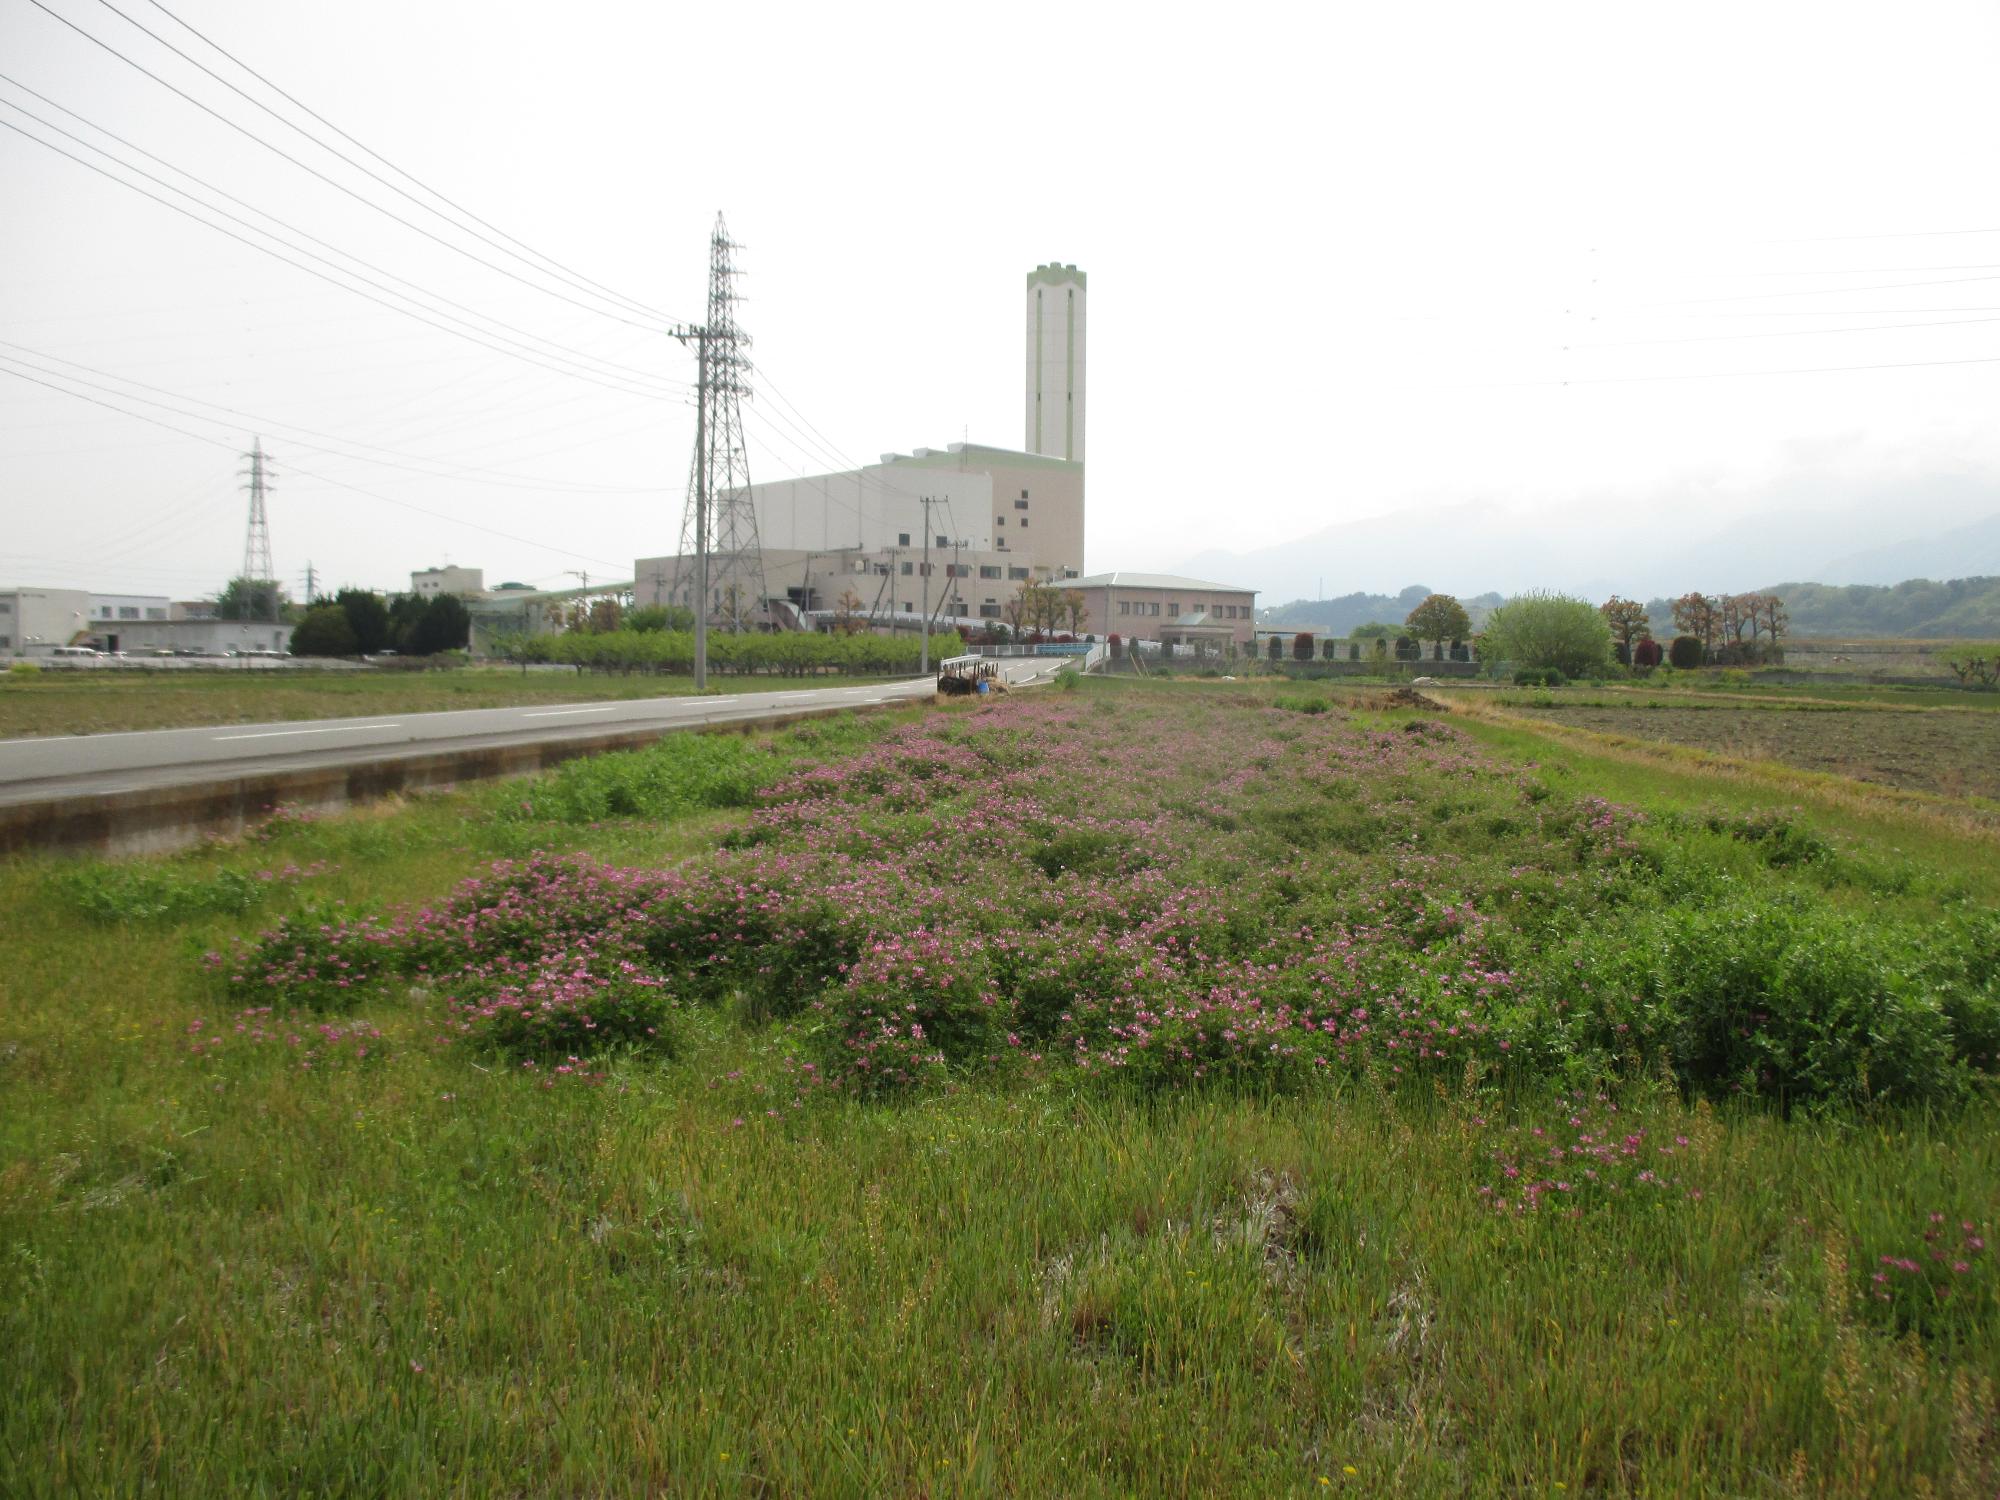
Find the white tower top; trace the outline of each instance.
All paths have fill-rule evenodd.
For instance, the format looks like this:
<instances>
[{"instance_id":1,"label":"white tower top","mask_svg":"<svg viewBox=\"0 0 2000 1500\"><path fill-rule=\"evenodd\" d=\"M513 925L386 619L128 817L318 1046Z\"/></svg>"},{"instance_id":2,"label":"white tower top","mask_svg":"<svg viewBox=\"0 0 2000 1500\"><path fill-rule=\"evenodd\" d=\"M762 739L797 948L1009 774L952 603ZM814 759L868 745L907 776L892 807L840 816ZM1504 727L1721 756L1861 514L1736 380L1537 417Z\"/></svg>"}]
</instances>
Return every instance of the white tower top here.
<instances>
[{"instance_id":1,"label":"white tower top","mask_svg":"<svg viewBox=\"0 0 2000 1500\"><path fill-rule=\"evenodd\" d=\"M1082 463L1085 457L1086 275L1072 265L1052 263L1039 266L1027 275L1026 330L1025 451Z\"/></svg>"}]
</instances>

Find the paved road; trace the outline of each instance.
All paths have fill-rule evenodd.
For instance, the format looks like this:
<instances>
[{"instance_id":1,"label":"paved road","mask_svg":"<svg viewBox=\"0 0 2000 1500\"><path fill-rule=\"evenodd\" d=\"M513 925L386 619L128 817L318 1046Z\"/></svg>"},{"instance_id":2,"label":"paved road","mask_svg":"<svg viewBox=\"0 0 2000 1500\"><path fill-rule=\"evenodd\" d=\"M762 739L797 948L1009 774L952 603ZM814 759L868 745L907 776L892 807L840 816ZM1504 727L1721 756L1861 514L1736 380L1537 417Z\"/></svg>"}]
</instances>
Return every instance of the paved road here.
<instances>
[{"instance_id":1,"label":"paved road","mask_svg":"<svg viewBox=\"0 0 2000 1500\"><path fill-rule=\"evenodd\" d=\"M739 722L813 709L858 706L928 697L934 686L927 676L896 683L788 691L503 708L0 741L0 805L37 802L85 794L144 790L270 772L365 763L411 752L431 752L555 741L632 730Z\"/></svg>"}]
</instances>

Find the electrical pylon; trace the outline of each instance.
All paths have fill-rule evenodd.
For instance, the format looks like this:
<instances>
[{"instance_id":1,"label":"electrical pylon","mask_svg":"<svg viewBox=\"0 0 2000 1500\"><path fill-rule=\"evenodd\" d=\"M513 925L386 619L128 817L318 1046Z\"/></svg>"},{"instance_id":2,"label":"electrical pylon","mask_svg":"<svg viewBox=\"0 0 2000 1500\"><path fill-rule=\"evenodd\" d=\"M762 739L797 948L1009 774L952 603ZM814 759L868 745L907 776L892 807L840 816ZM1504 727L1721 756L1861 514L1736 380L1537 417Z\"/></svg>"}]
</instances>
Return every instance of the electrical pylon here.
<instances>
[{"instance_id":1,"label":"electrical pylon","mask_svg":"<svg viewBox=\"0 0 2000 1500\"><path fill-rule=\"evenodd\" d=\"M672 597L714 620L721 628L735 632L754 630L765 622L765 580L741 418L741 402L751 397L749 349L752 341L736 319L735 249L719 212L711 238L711 260L706 320L701 329L690 331L705 350L706 370L700 396L701 410ZM706 550L707 607L696 599L697 552ZM706 526L700 512L706 500Z\"/></svg>"},{"instance_id":2,"label":"electrical pylon","mask_svg":"<svg viewBox=\"0 0 2000 1500\"><path fill-rule=\"evenodd\" d=\"M259 438L253 440L253 450L244 456L251 466L242 472L246 480L244 487L251 495L242 573L246 586L258 589L261 596L259 600L271 623L279 623L279 590L273 562L266 508L266 493L272 487L267 460Z\"/></svg>"}]
</instances>

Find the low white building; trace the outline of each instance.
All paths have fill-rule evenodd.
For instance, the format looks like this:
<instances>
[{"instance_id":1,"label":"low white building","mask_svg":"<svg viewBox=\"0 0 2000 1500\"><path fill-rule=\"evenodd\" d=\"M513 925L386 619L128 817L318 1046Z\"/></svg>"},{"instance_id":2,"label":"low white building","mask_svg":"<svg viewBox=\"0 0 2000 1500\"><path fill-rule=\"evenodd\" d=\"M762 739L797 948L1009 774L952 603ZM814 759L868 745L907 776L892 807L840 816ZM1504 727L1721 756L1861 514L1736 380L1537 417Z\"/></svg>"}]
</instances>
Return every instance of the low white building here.
<instances>
[{"instance_id":1,"label":"low white building","mask_svg":"<svg viewBox=\"0 0 2000 1500\"><path fill-rule=\"evenodd\" d=\"M0 590L0 655L32 657L49 653L54 647L86 643L90 630L92 597L87 591L18 587Z\"/></svg>"},{"instance_id":2,"label":"low white building","mask_svg":"<svg viewBox=\"0 0 2000 1500\"><path fill-rule=\"evenodd\" d=\"M79 588L0 588L0 654L7 656L45 656L57 646L81 646L90 633L90 595Z\"/></svg>"},{"instance_id":3,"label":"low white building","mask_svg":"<svg viewBox=\"0 0 2000 1500\"><path fill-rule=\"evenodd\" d=\"M100 650L111 652L130 650L134 644L130 634L134 627L147 622L165 622L172 618L172 600L167 596L111 594L91 594L91 644Z\"/></svg>"},{"instance_id":4,"label":"low white building","mask_svg":"<svg viewBox=\"0 0 2000 1500\"><path fill-rule=\"evenodd\" d=\"M192 620L162 620L121 622L114 631L99 632L95 641L99 649L130 654L165 650L211 657L229 656L248 651L288 652L293 625L266 621Z\"/></svg>"}]
</instances>

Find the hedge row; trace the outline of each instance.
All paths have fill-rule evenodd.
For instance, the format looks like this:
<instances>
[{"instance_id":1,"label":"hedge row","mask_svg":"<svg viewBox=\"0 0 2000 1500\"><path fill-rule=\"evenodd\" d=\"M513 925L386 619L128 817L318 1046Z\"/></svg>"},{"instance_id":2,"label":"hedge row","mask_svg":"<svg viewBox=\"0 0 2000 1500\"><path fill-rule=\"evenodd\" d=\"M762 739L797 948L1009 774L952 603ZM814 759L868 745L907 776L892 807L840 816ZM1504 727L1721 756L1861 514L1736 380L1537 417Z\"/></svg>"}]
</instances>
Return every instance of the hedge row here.
<instances>
[{"instance_id":1,"label":"hedge row","mask_svg":"<svg viewBox=\"0 0 2000 1500\"><path fill-rule=\"evenodd\" d=\"M724 674L821 675L915 675L920 669L921 641L915 633L894 635L743 634L711 632L708 643L709 669ZM503 644L503 653L512 661L569 664L592 670L681 674L692 672L695 640L691 632L622 631L517 637ZM932 663L965 651L956 631L931 637L930 650Z\"/></svg>"}]
</instances>

